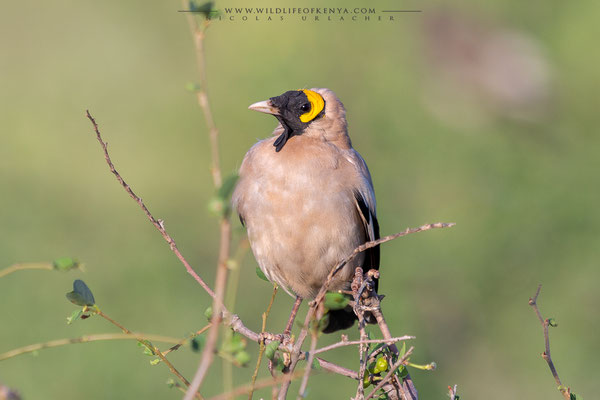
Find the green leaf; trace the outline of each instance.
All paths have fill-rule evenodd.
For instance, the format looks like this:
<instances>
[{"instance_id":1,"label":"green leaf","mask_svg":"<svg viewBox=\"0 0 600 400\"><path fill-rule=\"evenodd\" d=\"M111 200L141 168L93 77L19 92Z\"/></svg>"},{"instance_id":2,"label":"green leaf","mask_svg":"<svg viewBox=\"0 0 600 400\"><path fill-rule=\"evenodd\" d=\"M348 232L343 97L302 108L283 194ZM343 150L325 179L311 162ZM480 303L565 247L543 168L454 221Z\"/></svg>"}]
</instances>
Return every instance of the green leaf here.
<instances>
[{"instance_id":1,"label":"green leaf","mask_svg":"<svg viewBox=\"0 0 600 400\"><path fill-rule=\"evenodd\" d=\"M192 351L195 352L199 352L202 348L204 346L205 340L205 336L199 336L192 338L190 341L190 346Z\"/></svg>"},{"instance_id":2,"label":"green leaf","mask_svg":"<svg viewBox=\"0 0 600 400\"><path fill-rule=\"evenodd\" d=\"M211 213L217 216L222 217L227 217L231 210L230 202L230 198L233 192L236 183L239 177L236 173L234 173L225 178L225 179L213 198L209 201L208 208Z\"/></svg>"},{"instance_id":3,"label":"green leaf","mask_svg":"<svg viewBox=\"0 0 600 400\"><path fill-rule=\"evenodd\" d=\"M345 308L348 305L349 301L348 297L340 293L328 292L325 296L324 302L324 306L330 310L336 310Z\"/></svg>"},{"instance_id":4,"label":"green leaf","mask_svg":"<svg viewBox=\"0 0 600 400\"><path fill-rule=\"evenodd\" d=\"M251 358L250 354L248 352L244 351L240 351L235 354L234 358L237 363L242 366L246 365L250 362Z\"/></svg>"},{"instance_id":5,"label":"green leaf","mask_svg":"<svg viewBox=\"0 0 600 400\"><path fill-rule=\"evenodd\" d=\"M55 259L52 263L53 267L53 268L60 271L66 271L77 268L80 266L79 262L74 259L70 257L63 257Z\"/></svg>"},{"instance_id":6,"label":"green leaf","mask_svg":"<svg viewBox=\"0 0 600 400\"><path fill-rule=\"evenodd\" d=\"M150 341L144 339L137 342L138 347L143 347L143 354L150 356L151 356L155 355L154 348L154 347Z\"/></svg>"},{"instance_id":7,"label":"green leaf","mask_svg":"<svg viewBox=\"0 0 600 400\"><path fill-rule=\"evenodd\" d=\"M238 173L233 173L226 177L221 186L218 190L217 195L220 199L228 202L232 194L236 184L239 177Z\"/></svg>"},{"instance_id":8,"label":"green leaf","mask_svg":"<svg viewBox=\"0 0 600 400\"><path fill-rule=\"evenodd\" d=\"M267 359L272 360L274 359L276 352L280 344L281 344L280 341L271 341L266 345L265 349L265 353L264 353L267 358Z\"/></svg>"},{"instance_id":9,"label":"green leaf","mask_svg":"<svg viewBox=\"0 0 600 400\"><path fill-rule=\"evenodd\" d=\"M322 368L317 358L315 356L312 361L311 368L311 369L316 370L321 370Z\"/></svg>"},{"instance_id":10,"label":"green leaf","mask_svg":"<svg viewBox=\"0 0 600 400\"><path fill-rule=\"evenodd\" d=\"M154 353L153 349L146 347L145 347L143 351L144 354L149 356L153 356L154 354Z\"/></svg>"},{"instance_id":11,"label":"green leaf","mask_svg":"<svg viewBox=\"0 0 600 400\"><path fill-rule=\"evenodd\" d=\"M81 309L80 309L73 311L71 315L68 317L67 318L67 324L71 324L77 320L78 319L79 319L83 312Z\"/></svg>"},{"instance_id":12,"label":"green leaf","mask_svg":"<svg viewBox=\"0 0 600 400\"><path fill-rule=\"evenodd\" d=\"M212 306L210 306L204 311L204 315L207 319L210 322L212 318L213 313Z\"/></svg>"},{"instance_id":13,"label":"green leaf","mask_svg":"<svg viewBox=\"0 0 600 400\"><path fill-rule=\"evenodd\" d=\"M234 173L225 178L225 179L215 195L208 204L209 211L217 216L222 217L227 217L231 211L231 205L229 199L230 199L236 184L239 177L238 173Z\"/></svg>"},{"instance_id":14,"label":"green leaf","mask_svg":"<svg viewBox=\"0 0 600 400\"><path fill-rule=\"evenodd\" d=\"M215 196L215 197L211 198L211 199L208 204L208 211L213 215L219 217L225 215L225 212L228 208L225 201Z\"/></svg>"},{"instance_id":15,"label":"green leaf","mask_svg":"<svg viewBox=\"0 0 600 400\"><path fill-rule=\"evenodd\" d=\"M315 327L313 324L313 329L315 328L320 332L322 332L329 324L329 319L330 317L328 313L327 313L323 315L323 317L318 321L317 322Z\"/></svg>"},{"instance_id":16,"label":"green leaf","mask_svg":"<svg viewBox=\"0 0 600 400\"><path fill-rule=\"evenodd\" d=\"M374 361L370 363L369 363L367 367L367 371L371 374L375 374L376 372L375 373L376 366L376 362Z\"/></svg>"},{"instance_id":17,"label":"green leaf","mask_svg":"<svg viewBox=\"0 0 600 400\"><path fill-rule=\"evenodd\" d=\"M198 83L193 82L189 82L185 84L185 89L191 92L197 92L201 90L201 85Z\"/></svg>"},{"instance_id":18,"label":"green leaf","mask_svg":"<svg viewBox=\"0 0 600 400\"><path fill-rule=\"evenodd\" d=\"M401 365L397 370L397 375L401 378L403 379L407 377L408 373L408 372L407 368L403 365Z\"/></svg>"},{"instance_id":19,"label":"green leaf","mask_svg":"<svg viewBox=\"0 0 600 400\"><path fill-rule=\"evenodd\" d=\"M151 360L150 363L153 367L154 366L161 362L160 358L156 358L158 359Z\"/></svg>"},{"instance_id":20,"label":"green leaf","mask_svg":"<svg viewBox=\"0 0 600 400\"><path fill-rule=\"evenodd\" d=\"M205 3L201 5L198 4L198 2L191 0L189 3L189 9L195 13L204 15L205 17L209 17L211 13L213 13L214 2L210 1Z\"/></svg>"},{"instance_id":21,"label":"green leaf","mask_svg":"<svg viewBox=\"0 0 600 400\"><path fill-rule=\"evenodd\" d=\"M259 267L256 267L256 275L261 279L265 281L269 282L268 278L266 276L263 272Z\"/></svg>"},{"instance_id":22,"label":"green leaf","mask_svg":"<svg viewBox=\"0 0 600 400\"><path fill-rule=\"evenodd\" d=\"M399 353L398 358L399 359L403 357L404 357L404 356L406 352L406 342L403 342L401 349Z\"/></svg>"},{"instance_id":23,"label":"green leaf","mask_svg":"<svg viewBox=\"0 0 600 400\"><path fill-rule=\"evenodd\" d=\"M169 378L166 383L169 388L173 388L176 384L174 379L173 378Z\"/></svg>"},{"instance_id":24,"label":"green leaf","mask_svg":"<svg viewBox=\"0 0 600 400\"><path fill-rule=\"evenodd\" d=\"M234 333L229 339L223 342L221 349L224 353L226 353L234 355L244 350L246 346L246 341L240 334Z\"/></svg>"},{"instance_id":25,"label":"green leaf","mask_svg":"<svg viewBox=\"0 0 600 400\"><path fill-rule=\"evenodd\" d=\"M80 306L92 306L96 303L93 295L91 291L85 283L81 280L75 280L73 284L73 291L66 294L67 299L73 303Z\"/></svg>"},{"instance_id":26,"label":"green leaf","mask_svg":"<svg viewBox=\"0 0 600 400\"><path fill-rule=\"evenodd\" d=\"M582 397L577 395L573 393L570 393L570 400L583 400L583 398Z\"/></svg>"},{"instance_id":27,"label":"green leaf","mask_svg":"<svg viewBox=\"0 0 600 400\"><path fill-rule=\"evenodd\" d=\"M549 318L548 321L548 325L551 327L557 327L558 325L558 324L554 318Z\"/></svg>"}]
</instances>

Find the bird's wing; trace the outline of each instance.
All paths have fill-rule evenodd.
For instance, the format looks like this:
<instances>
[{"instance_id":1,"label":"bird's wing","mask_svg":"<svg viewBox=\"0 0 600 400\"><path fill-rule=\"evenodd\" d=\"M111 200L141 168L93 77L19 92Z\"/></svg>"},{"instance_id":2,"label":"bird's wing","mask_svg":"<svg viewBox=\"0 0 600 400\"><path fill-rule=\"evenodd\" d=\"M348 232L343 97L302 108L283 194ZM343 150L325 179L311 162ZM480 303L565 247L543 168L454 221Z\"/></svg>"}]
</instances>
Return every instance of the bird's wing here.
<instances>
[{"instance_id":1,"label":"bird's wing","mask_svg":"<svg viewBox=\"0 0 600 400\"><path fill-rule=\"evenodd\" d=\"M362 220L365 231L365 236L369 242L380 238L378 221L376 215L376 201L371 177L367 166L363 158L355 150L351 149L348 153L347 158L354 166L359 176L359 179L354 191L357 209ZM363 264L363 269L365 272L371 269L379 269L380 257L380 252L379 245L365 251L365 260Z\"/></svg>"}]
</instances>

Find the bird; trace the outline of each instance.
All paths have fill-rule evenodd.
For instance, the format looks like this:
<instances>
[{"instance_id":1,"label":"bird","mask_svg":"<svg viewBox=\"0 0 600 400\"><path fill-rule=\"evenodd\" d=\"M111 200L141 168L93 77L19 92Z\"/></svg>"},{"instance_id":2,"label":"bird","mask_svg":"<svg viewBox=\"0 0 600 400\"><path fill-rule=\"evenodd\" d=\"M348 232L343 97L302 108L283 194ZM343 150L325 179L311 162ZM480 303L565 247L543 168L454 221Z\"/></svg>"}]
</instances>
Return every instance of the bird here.
<instances>
[{"instance_id":1,"label":"bird","mask_svg":"<svg viewBox=\"0 0 600 400\"><path fill-rule=\"evenodd\" d=\"M347 131L346 111L343 104L332 90L325 88L288 90L281 95L249 105L249 109L273 115L279 122L272 136L255 143L246 154L239 169L239 177L232 196L232 204L246 229L251 248L259 267L268 279L297 299L285 331L289 334L295 313L303 299L314 299L333 267L362 244L379 238L379 226L376 214L376 202L371 176L365 160L353 147ZM365 272L379 267L380 251L377 245L361 253L336 274L330 286L329 291L348 290L354 276L355 268L361 266ZM322 332L330 333L351 327L357 318L350 307L328 311L328 321Z\"/></svg>"}]
</instances>

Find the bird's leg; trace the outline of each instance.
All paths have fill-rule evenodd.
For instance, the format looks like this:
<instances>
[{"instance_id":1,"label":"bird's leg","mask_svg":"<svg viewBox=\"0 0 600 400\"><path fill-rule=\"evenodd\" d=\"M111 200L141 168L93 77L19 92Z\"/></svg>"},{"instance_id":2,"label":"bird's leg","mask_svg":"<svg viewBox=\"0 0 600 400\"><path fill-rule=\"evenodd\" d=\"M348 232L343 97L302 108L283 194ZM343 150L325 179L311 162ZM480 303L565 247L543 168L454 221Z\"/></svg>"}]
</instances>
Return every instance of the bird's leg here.
<instances>
[{"instance_id":1,"label":"bird's leg","mask_svg":"<svg viewBox=\"0 0 600 400\"><path fill-rule=\"evenodd\" d=\"M296 300L295 301L289 318L285 329L283 333L284 337L288 337L290 336L294 321L299 308L302 301L302 297L296 296Z\"/></svg>"}]
</instances>

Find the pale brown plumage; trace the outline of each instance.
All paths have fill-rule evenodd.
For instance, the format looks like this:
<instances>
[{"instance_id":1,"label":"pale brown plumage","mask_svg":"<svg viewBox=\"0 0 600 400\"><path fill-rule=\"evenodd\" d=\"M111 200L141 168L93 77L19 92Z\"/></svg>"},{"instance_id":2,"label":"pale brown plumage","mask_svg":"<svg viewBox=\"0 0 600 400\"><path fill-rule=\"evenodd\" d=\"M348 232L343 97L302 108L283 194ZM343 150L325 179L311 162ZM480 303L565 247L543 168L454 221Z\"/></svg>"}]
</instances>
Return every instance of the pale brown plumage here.
<instances>
[{"instance_id":1,"label":"pale brown plumage","mask_svg":"<svg viewBox=\"0 0 600 400\"><path fill-rule=\"evenodd\" d=\"M247 152L240 169L240 176L232 201L246 227L253 252L260 267L268 279L278 284L288 293L306 299L312 299L324 283L331 268L361 244L379 237L375 208L375 198L370 174L362 157L353 149L347 130L344 107L330 89L310 89L322 96L325 104L321 114L295 131L277 152L274 144L280 135L289 127L286 115L278 110L260 111L279 114L284 118L274 132L275 136L259 141ZM375 248L356 257L337 274L329 290L347 289L352 279L355 267L379 268L379 249ZM330 312L330 326L326 332L348 327L356 318L347 309L336 313ZM270 102L256 103L255 109L276 103L278 98L272 98Z\"/></svg>"}]
</instances>

